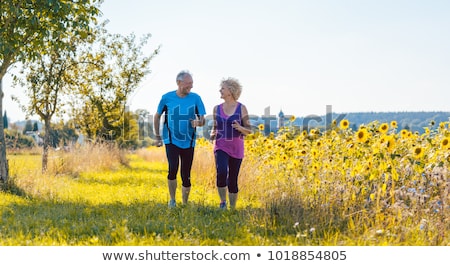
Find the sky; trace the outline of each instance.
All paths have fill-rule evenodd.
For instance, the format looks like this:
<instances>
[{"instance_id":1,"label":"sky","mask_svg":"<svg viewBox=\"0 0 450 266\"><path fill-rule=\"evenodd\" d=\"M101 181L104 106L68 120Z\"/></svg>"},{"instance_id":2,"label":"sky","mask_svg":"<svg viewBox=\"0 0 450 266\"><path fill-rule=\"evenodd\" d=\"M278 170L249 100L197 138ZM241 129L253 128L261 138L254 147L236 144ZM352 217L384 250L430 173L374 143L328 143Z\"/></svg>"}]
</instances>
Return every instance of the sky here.
<instances>
[{"instance_id":1,"label":"sky","mask_svg":"<svg viewBox=\"0 0 450 266\"><path fill-rule=\"evenodd\" d=\"M193 0L189 1L175 0L105 0L100 9L103 14L99 21L109 20L107 28L112 33L144 35L152 34L144 54L149 55L160 45L159 53L150 64L151 72L136 89L127 103L131 110L145 109L153 114L162 95L177 88L175 80L177 73L182 70L188 70L193 74L194 86L192 90L202 97L208 114L212 113L213 107L221 102L219 91L220 82L223 78L232 77L238 79L244 88L239 101L245 104L250 114L260 116L267 114L276 115L281 109L286 115L303 116L325 114L327 105L331 105L332 111L337 113L360 112L409 111L450 111L450 1L444 0L421 1L413 0L291 0L266 1L262 0ZM10 89L10 79L6 77L3 87L5 92L4 106L11 121L25 119L16 102L11 101L11 94L22 99L20 89Z\"/></svg>"}]
</instances>

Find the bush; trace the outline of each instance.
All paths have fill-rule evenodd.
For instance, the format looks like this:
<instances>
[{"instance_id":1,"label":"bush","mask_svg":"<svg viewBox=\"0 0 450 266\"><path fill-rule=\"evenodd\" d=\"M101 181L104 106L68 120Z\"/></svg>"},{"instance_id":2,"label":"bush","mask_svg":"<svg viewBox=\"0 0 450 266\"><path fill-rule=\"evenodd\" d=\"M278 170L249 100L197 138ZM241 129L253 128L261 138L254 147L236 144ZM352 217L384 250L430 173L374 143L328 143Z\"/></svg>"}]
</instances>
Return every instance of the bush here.
<instances>
[{"instance_id":1,"label":"bush","mask_svg":"<svg viewBox=\"0 0 450 266\"><path fill-rule=\"evenodd\" d=\"M14 130L6 129L5 128L4 134L5 132L6 146L7 148L12 149L16 149L31 148L36 146L35 140L30 136L25 135L21 132L17 130L13 129Z\"/></svg>"}]
</instances>

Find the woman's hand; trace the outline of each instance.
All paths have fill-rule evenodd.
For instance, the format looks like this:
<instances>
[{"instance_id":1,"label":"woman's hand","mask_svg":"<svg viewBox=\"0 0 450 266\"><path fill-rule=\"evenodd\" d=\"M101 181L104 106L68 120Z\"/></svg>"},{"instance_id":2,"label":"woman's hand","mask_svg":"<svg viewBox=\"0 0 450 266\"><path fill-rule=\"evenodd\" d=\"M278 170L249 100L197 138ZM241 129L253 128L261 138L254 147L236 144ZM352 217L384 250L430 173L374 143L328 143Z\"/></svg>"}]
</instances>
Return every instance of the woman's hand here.
<instances>
[{"instance_id":1,"label":"woman's hand","mask_svg":"<svg viewBox=\"0 0 450 266\"><path fill-rule=\"evenodd\" d=\"M235 120L235 121L232 122L232 127L238 131L241 132L242 128L242 127L239 122Z\"/></svg>"}]
</instances>

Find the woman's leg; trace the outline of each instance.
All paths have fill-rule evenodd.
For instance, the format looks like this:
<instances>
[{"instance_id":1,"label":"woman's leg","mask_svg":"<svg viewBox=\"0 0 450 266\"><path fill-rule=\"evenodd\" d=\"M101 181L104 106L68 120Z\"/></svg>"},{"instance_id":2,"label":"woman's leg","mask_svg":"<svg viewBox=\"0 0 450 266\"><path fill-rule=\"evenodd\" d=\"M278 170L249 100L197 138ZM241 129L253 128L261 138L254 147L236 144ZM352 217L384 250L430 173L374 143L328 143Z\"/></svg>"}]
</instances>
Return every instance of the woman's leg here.
<instances>
[{"instance_id":1,"label":"woman's leg","mask_svg":"<svg viewBox=\"0 0 450 266\"><path fill-rule=\"evenodd\" d=\"M216 171L216 183L217 187L226 187L227 185L228 171L228 162L229 158L228 154L218 149L215 153Z\"/></svg>"},{"instance_id":2,"label":"woman's leg","mask_svg":"<svg viewBox=\"0 0 450 266\"><path fill-rule=\"evenodd\" d=\"M228 167L229 165L228 182L228 188L230 193L236 193L239 191L238 184L238 176L240 171L240 167L242 162L242 159L238 159L231 157L229 159Z\"/></svg>"},{"instance_id":3,"label":"woman's leg","mask_svg":"<svg viewBox=\"0 0 450 266\"><path fill-rule=\"evenodd\" d=\"M215 151L216 171L216 183L220 200L220 208L225 209L226 209L226 201L227 189L228 167L228 161L229 157L228 154L220 150Z\"/></svg>"},{"instance_id":4,"label":"woman's leg","mask_svg":"<svg viewBox=\"0 0 450 266\"><path fill-rule=\"evenodd\" d=\"M239 188L238 187L238 176L240 171L240 167L242 162L242 159L238 159L230 157L229 160L229 166L228 187L229 195L230 207L231 209L235 209L236 205Z\"/></svg>"}]
</instances>

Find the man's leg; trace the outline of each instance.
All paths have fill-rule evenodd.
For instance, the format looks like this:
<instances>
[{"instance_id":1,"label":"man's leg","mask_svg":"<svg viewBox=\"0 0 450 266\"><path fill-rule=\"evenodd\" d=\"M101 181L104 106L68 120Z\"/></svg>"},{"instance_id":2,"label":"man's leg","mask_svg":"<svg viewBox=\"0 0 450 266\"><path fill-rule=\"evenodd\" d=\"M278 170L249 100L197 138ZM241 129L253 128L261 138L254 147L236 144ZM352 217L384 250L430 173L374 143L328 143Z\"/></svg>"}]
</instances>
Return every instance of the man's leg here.
<instances>
[{"instance_id":1,"label":"man's leg","mask_svg":"<svg viewBox=\"0 0 450 266\"><path fill-rule=\"evenodd\" d=\"M194 148L188 148L186 149L181 149L181 167L182 189L182 196L183 204L185 204L188 202L189 196L191 189L191 180L190 182L191 175L191 171L193 160L194 152Z\"/></svg>"},{"instance_id":2,"label":"man's leg","mask_svg":"<svg viewBox=\"0 0 450 266\"><path fill-rule=\"evenodd\" d=\"M172 144L167 144L166 146L165 144L166 150L166 154L168 161L168 186L170 199L169 204L170 207L174 207L176 203L175 198L176 200L176 195L177 183L176 176L178 171L179 163L179 148Z\"/></svg>"}]
</instances>

